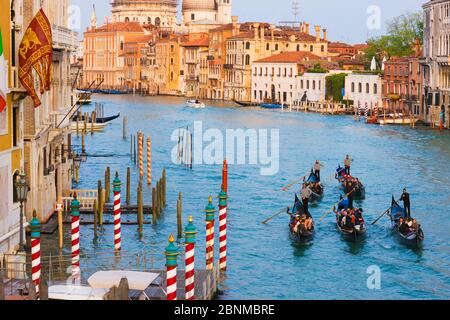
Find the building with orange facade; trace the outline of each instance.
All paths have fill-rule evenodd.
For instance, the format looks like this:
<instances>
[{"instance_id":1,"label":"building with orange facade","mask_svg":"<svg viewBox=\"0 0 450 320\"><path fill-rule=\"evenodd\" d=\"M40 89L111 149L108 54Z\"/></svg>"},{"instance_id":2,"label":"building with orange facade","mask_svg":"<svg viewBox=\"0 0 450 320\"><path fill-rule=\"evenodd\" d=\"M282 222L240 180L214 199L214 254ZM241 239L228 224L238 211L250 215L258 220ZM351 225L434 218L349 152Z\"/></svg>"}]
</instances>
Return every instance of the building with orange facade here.
<instances>
[{"instance_id":1,"label":"building with orange facade","mask_svg":"<svg viewBox=\"0 0 450 320\"><path fill-rule=\"evenodd\" d=\"M84 48L83 71L84 87L87 87L96 81L104 80L99 89L130 90L134 88L127 85L125 74L124 54L125 44L126 43L137 37L146 35L147 31L137 22L117 22L115 23L107 23L99 27L90 27L84 34Z\"/></svg>"}]
</instances>

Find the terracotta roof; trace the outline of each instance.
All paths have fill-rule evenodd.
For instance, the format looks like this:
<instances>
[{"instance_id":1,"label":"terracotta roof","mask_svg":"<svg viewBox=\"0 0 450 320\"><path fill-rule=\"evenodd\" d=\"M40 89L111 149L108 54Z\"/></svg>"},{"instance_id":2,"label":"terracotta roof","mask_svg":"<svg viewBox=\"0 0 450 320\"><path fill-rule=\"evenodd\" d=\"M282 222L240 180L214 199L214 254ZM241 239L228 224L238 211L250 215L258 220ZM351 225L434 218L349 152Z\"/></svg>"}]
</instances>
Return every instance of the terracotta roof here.
<instances>
[{"instance_id":1,"label":"terracotta roof","mask_svg":"<svg viewBox=\"0 0 450 320\"><path fill-rule=\"evenodd\" d=\"M225 24L219 27L214 28L209 30L209 32L216 32L228 30L232 30L233 28L233 24L231 23L227 24Z\"/></svg>"},{"instance_id":2,"label":"terracotta roof","mask_svg":"<svg viewBox=\"0 0 450 320\"><path fill-rule=\"evenodd\" d=\"M353 45L354 48L360 50L362 50L367 48L370 46L367 44L357 44Z\"/></svg>"},{"instance_id":3,"label":"terracotta roof","mask_svg":"<svg viewBox=\"0 0 450 320\"><path fill-rule=\"evenodd\" d=\"M185 42L181 44L182 46L187 47L204 47L209 46L209 39L207 38L200 38L202 39L197 39Z\"/></svg>"},{"instance_id":4,"label":"terracotta roof","mask_svg":"<svg viewBox=\"0 0 450 320\"><path fill-rule=\"evenodd\" d=\"M144 32L144 31L141 25L137 22L118 22L114 23L108 23L97 28L92 30L87 31L86 33L91 33L112 32Z\"/></svg>"},{"instance_id":5,"label":"terracotta roof","mask_svg":"<svg viewBox=\"0 0 450 320\"><path fill-rule=\"evenodd\" d=\"M130 35L125 39L125 43L129 44L134 43L147 43L153 40L155 36L151 35Z\"/></svg>"},{"instance_id":6,"label":"terracotta roof","mask_svg":"<svg viewBox=\"0 0 450 320\"><path fill-rule=\"evenodd\" d=\"M349 45L349 44L341 42L329 42L328 44L328 48L349 48L354 46Z\"/></svg>"},{"instance_id":7,"label":"terracotta roof","mask_svg":"<svg viewBox=\"0 0 450 320\"><path fill-rule=\"evenodd\" d=\"M262 59L255 61L257 63L299 63L311 60L320 60L320 57L309 52L282 52L282 53Z\"/></svg>"}]
</instances>

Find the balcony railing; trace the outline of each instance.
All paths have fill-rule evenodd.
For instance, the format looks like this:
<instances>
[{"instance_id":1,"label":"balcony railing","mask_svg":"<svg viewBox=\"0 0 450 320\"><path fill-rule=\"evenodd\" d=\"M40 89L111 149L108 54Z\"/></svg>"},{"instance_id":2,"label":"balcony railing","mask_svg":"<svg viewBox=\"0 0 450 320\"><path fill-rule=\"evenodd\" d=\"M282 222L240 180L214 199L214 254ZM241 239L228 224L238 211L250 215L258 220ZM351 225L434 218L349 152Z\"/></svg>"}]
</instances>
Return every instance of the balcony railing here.
<instances>
[{"instance_id":1,"label":"balcony railing","mask_svg":"<svg viewBox=\"0 0 450 320\"><path fill-rule=\"evenodd\" d=\"M233 64L224 64L224 69L233 69Z\"/></svg>"},{"instance_id":2,"label":"balcony railing","mask_svg":"<svg viewBox=\"0 0 450 320\"><path fill-rule=\"evenodd\" d=\"M77 37L78 35L77 33L67 28L59 26L53 24L52 26L53 44L53 48L56 49L73 51L77 49L78 45Z\"/></svg>"}]
</instances>

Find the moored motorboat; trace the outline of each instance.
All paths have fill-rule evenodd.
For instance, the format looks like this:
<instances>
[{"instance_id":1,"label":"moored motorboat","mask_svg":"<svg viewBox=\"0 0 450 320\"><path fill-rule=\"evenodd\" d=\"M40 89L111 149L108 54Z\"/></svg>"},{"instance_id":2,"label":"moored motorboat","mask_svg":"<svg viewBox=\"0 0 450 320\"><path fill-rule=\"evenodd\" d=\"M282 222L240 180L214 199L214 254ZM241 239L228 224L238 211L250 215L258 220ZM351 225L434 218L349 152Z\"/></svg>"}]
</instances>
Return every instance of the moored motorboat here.
<instances>
[{"instance_id":1,"label":"moored motorboat","mask_svg":"<svg viewBox=\"0 0 450 320\"><path fill-rule=\"evenodd\" d=\"M411 227L406 222L406 211L403 207L399 205L397 201L392 196L392 201L390 211L390 216L393 228L395 232L403 242L409 245L418 246L422 243L425 237L422 229L420 224L418 224L416 220L411 218Z\"/></svg>"},{"instance_id":2,"label":"moored motorboat","mask_svg":"<svg viewBox=\"0 0 450 320\"><path fill-rule=\"evenodd\" d=\"M305 243L310 241L313 239L315 232L315 228L313 219L309 212L305 212L304 208L302 203L296 194L294 204L291 210L287 212L291 215L289 226L291 236L295 242L300 243ZM310 223L310 226L307 224Z\"/></svg>"},{"instance_id":3,"label":"moored motorboat","mask_svg":"<svg viewBox=\"0 0 450 320\"><path fill-rule=\"evenodd\" d=\"M186 103L187 107L195 108L196 109L205 108L205 104L202 102L198 100L188 100Z\"/></svg>"},{"instance_id":4,"label":"moored motorboat","mask_svg":"<svg viewBox=\"0 0 450 320\"><path fill-rule=\"evenodd\" d=\"M282 107L282 105L281 104L273 103L261 103L260 106L261 108L268 109L281 109Z\"/></svg>"}]
</instances>

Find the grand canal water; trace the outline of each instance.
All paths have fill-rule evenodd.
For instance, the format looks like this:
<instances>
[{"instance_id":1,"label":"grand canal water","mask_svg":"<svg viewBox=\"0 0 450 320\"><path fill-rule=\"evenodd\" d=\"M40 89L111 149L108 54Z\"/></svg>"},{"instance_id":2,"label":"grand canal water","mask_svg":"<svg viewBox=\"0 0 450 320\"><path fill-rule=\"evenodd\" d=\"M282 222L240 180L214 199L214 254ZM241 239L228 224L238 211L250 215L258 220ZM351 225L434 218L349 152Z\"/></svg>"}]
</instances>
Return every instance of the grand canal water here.
<instances>
[{"instance_id":1,"label":"grand canal water","mask_svg":"<svg viewBox=\"0 0 450 320\"><path fill-rule=\"evenodd\" d=\"M221 165L197 165L190 171L171 162L170 153L175 144L169 139L174 129L202 120L204 128L280 129L280 170L275 176L261 176L259 166L230 165L229 170L228 271L221 286L223 299L420 299L450 298L450 150L450 136L448 132L421 131L408 128L371 126L354 121L352 117L270 111L256 108L237 108L232 105L210 103L204 111L185 108L183 99L165 97L145 98L137 96L95 96L94 101L104 103L106 115L119 113L129 118L131 133L141 129L146 136L152 136L153 177L159 177L164 166L168 171L168 208L157 226L145 226L143 238L139 240L135 226L122 226L123 263L133 269L135 259L127 257L151 247L163 258L162 253L169 233L176 233L176 198L179 191L183 192L184 221L192 213L199 232L196 256L197 266L204 265L204 210L208 195L219 193ZM338 199L340 191L332 176L337 165L347 153L354 157L353 173L364 181L367 187L367 199L359 203L365 210L366 221L370 222L389 207L392 193L398 197L405 186L411 192L413 213L422 223L426 238L422 249L411 249L398 242L391 230L387 219L368 229L368 238L360 244L350 244L344 241L336 231L334 218L331 214L318 226L314 242L306 247L296 246L290 240L287 226L289 217L281 215L266 225L260 224L265 218L292 204L295 188L288 192L279 191L283 186L305 174L317 158L325 164L322 174L327 189L323 202L311 208L312 213L318 220ZM79 189L94 189L103 176L105 167L110 165L112 172L119 171L124 181L127 166L133 167L133 191L136 187L137 171L129 157L130 141L121 139L122 121L117 119L101 133L86 137L87 151L92 156L81 167ZM112 252L112 226L105 226L97 242L92 241L92 226L82 226L81 231L82 252L100 256L105 252ZM371 290L367 288L368 267L376 265L381 269L381 290ZM55 236L44 239L44 247L57 253ZM65 254L70 252L70 237L66 231ZM150 190L144 187L144 201L150 203ZM74 145L81 142L74 137Z\"/></svg>"}]
</instances>

